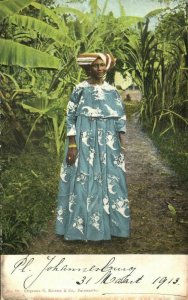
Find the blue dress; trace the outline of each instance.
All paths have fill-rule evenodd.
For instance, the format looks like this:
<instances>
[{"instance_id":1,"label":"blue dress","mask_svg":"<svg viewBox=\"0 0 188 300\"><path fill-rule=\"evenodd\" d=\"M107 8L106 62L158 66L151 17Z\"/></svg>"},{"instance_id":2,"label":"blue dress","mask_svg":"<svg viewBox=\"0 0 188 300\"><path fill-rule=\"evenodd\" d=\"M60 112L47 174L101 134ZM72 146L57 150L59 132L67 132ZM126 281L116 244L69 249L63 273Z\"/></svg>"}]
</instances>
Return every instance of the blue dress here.
<instances>
[{"instance_id":1,"label":"blue dress","mask_svg":"<svg viewBox=\"0 0 188 300\"><path fill-rule=\"evenodd\" d=\"M101 85L92 85L85 80L75 87L69 101L67 108L67 136L75 135L78 152L74 165L68 166L66 162L66 156L68 148L68 138L66 142L65 153L65 157L61 167L59 187L56 226L56 234L63 235L66 240L110 240L111 236L128 237L130 232L130 224L129 203L127 193L125 174L125 157L121 150L121 146L119 138L119 132L126 132L125 123L126 117L120 96L114 87L105 82Z\"/></svg>"}]
</instances>

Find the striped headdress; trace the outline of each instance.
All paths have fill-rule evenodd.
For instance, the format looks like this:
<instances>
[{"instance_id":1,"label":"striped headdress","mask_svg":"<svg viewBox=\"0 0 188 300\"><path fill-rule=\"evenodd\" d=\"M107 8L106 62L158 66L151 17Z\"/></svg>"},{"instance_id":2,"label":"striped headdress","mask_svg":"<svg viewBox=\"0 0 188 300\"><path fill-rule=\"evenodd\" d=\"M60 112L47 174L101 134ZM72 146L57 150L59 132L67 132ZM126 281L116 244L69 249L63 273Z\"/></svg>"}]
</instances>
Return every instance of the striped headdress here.
<instances>
[{"instance_id":1,"label":"striped headdress","mask_svg":"<svg viewBox=\"0 0 188 300\"><path fill-rule=\"evenodd\" d=\"M116 60L111 54L98 53L99 52L95 53L84 53L79 55L78 54L77 61L80 67L86 68L90 65L98 58L102 59L106 66L106 70L108 70L112 68L115 64Z\"/></svg>"}]
</instances>

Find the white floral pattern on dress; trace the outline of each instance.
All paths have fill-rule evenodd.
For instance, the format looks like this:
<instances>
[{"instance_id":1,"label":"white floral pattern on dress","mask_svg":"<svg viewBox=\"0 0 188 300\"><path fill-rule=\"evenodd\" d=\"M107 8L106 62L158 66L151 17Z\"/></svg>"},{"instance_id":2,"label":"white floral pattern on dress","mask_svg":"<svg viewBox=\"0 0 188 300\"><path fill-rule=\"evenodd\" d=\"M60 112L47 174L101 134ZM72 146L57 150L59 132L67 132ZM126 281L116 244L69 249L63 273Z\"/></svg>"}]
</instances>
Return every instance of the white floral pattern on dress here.
<instances>
[{"instance_id":1,"label":"white floral pattern on dress","mask_svg":"<svg viewBox=\"0 0 188 300\"><path fill-rule=\"evenodd\" d=\"M95 87L94 85L93 93L92 93L95 98L95 100L105 100L105 97L103 89L102 90L101 86L97 85Z\"/></svg>"},{"instance_id":2,"label":"white floral pattern on dress","mask_svg":"<svg viewBox=\"0 0 188 300\"><path fill-rule=\"evenodd\" d=\"M68 102L67 109L68 110L71 112L75 111L75 110L77 106L77 104L76 104L72 101L71 100Z\"/></svg>"},{"instance_id":3,"label":"white floral pattern on dress","mask_svg":"<svg viewBox=\"0 0 188 300\"><path fill-rule=\"evenodd\" d=\"M94 156L95 156L95 152L94 148L91 148L89 154L89 158L88 156L87 160L91 166L93 166Z\"/></svg>"},{"instance_id":4,"label":"white floral pattern on dress","mask_svg":"<svg viewBox=\"0 0 188 300\"><path fill-rule=\"evenodd\" d=\"M129 236L129 221L130 223L128 204L125 200L127 197L127 193L125 175L121 168L120 143L118 131L121 131L125 124L124 109L117 92L116 88L106 83L99 86L92 85L85 81L77 85L70 97L70 101L67 107L67 117L66 121L67 135L75 135L77 146L77 156L74 164L70 166L67 164L68 138L66 141L65 153L61 173L60 189L58 195L58 208L56 228L57 233L63 235L65 239L74 240L94 240L109 239L111 235L124 236Z\"/></svg>"},{"instance_id":5,"label":"white floral pattern on dress","mask_svg":"<svg viewBox=\"0 0 188 300\"><path fill-rule=\"evenodd\" d=\"M108 83L109 82L103 81L105 82L101 85L99 87L107 91L117 90L116 89L116 88ZM89 83L88 81L84 81L82 82L77 85L78 88L87 87L93 87L94 85ZM96 86L98 86L97 84Z\"/></svg>"},{"instance_id":6,"label":"white floral pattern on dress","mask_svg":"<svg viewBox=\"0 0 188 300\"><path fill-rule=\"evenodd\" d=\"M117 211L123 216L126 218L129 218L129 215L126 215L126 210L129 209L129 200L126 198L121 197L121 198L116 199L118 200L113 201L112 208L113 209Z\"/></svg>"},{"instance_id":7,"label":"white floral pattern on dress","mask_svg":"<svg viewBox=\"0 0 188 300\"><path fill-rule=\"evenodd\" d=\"M90 222L91 225L95 227L99 232L100 230L100 225L99 220L100 222L100 217L99 213L92 213L94 214L90 216L91 221Z\"/></svg>"},{"instance_id":8,"label":"white floral pattern on dress","mask_svg":"<svg viewBox=\"0 0 188 300\"><path fill-rule=\"evenodd\" d=\"M65 213L65 209L62 208L62 206L59 206L57 210L57 220L62 223L63 223L64 213Z\"/></svg>"},{"instance_id":9,"label":"white floral pattern on dress","mask_svg":"<svg viewBox=\"0 0 188 300\"><path fill-rule=\"evenodd\" d=\"M100 184L102 184L102 180L103 182L101 173L96 174L94 176L94 180L98 182Z\"/></svg>"},{"instance_id":10,"label":"white floral pattern on dress","mask_svg":"<svg viewBox=\"0 0 188 300\"><path fill-rule=\"evenodd\" d=\"M84 101L85 101L83 96L80 97L79 105L82 105L80 104L84 103Z\"/></svg>"},{"instance_id":11,"label":"white floral pattern on dress","mask_svg":"<svg viewBox=\"0 0 188 300\"><path fill-rule=\"evenodd\" d=\"M126 115L125 115L121 117L118 119L120 120L126 121Z\"/></svg>"},{"instance_id":12,"label":"white floral pattern on dress","mask_svg":"<svg viewBox=\"0 0 188 300\"><path fill-rule=\"evenodd\" d=\"M87 116L92 117L101 117L101 114L102 112L100 108L93 108L89 106L83 106L83 107L82 109L86 111Z\"/></svg>"},{"instance_id":13,"label":"white floral pattern on dress","mask_svg":"<svg viewBox=\"0 0 188 300\"><path fill-rule=\"evenodd\" d=\"M84 224L83 218L82 218L79 216L75 218L73 225L73 227L77 229L83 234Z\"/></svg>"},{"instance_id":14,"label":"white floral pattern on dress","mask_svg":"<svg viewBox=\"0 0 188 300\"><path fill-rule=\"evenodd\" d=\"M86 200L87 204L87 211L89 211L89 207L92 202L93 198L93 196L88 196Z\"/></svg>"},{"instance_id":15,"label":"white floral pattern on dress","mask_svg":"<svg viewBox=\"0 0 188 300\"><path fill-rule=\"evenodd\" d=\"M116 140L115 136L109 131L107 133L106 139L106 143L112 150L116 150L116 148L114 148L114 144Z\"/></svg>"},{"instance_id":16,"label":"white floral pattern on dress","mask_svg":"<svg viewBox=\"0 0 188 300\"><path fill-rule=\"evenodd\" d=\"M113 86L108 83L109 82L104 81L103 86L102 84L103 89L107 90L108 91L116 90L116 87Z\"/></svg>"},{"instance_id":17,"label":"white floral pattern on dress","mask_svg":"<svg viewBox=\"0 0 188 300\"><path fill-rule=\"evenodd\" d=\"M88 175L82 172L82 173L79 174L76 179L77 182L81 182L79 183L83 185L86 183Z\"/></svg>"},{"instance_id":18,"label":"white floral pattern on dress","mask_svg":"<svg viewBox=\"0 0 188 300\"><path fill-rule=\"evenodd\" d=\"M72 204L73 206L76 202L76 195L75 194L71 194L69 197L69 211L72 212L73 212L72 208Z\"/></svg>"},{"instance_id":19,"label":"white floral pattern on dress","mask_svg":"<svg viewBox=\"0 0 188 300\"><path fill-rule=\"evenodd\" d=\"M103 205L104 209L108 215L109 213L110 215L109 208L109 199L107 195L105 195L105 197L103 199Z\"/></svg>"},{"instance_id":20,"label":"white floral pattern on dress","mask_svg":"<svg viewBox=\"0 0 188 300\"><path fill-rule=\"evenodd\" d=\"M116 225L118 228L118 223L113 219L112 218L112 223Z\"/></svg>"},{"instance_id":21,"label":"white floral pattern on dress","mask_svg":"<svg viewBox=\"0 0 188 300\"><path fill-rule=\"evenodd\" d=\"M90 85L86 80L81 82L75 86L75 91L79 90L78 91L81 89L80 88L88 87Z\"/></svg>"},{"instance_id":22,"label":"white floral pattern on dress","mask_svg":"<svg viewBox=\"0 0 188 300\"><path fill-rule=\"evenodd\" d=\"M112 109L109 105L105 104L104 105L107 109L107 110L112 117L118 117L118 116L117 112Z\"/></svg>"},{"instance_id":23,"label":"white floral pattern on dress","mask_svg":"<svg viewBox=\"0 0 188 300\"><path fill-rule=\"evenodd\" d=\"M109 175L107 179L109 193L112 194L116 194L117 192L113 190L114 186L116 186L119 181L119 178L118 177L113 175Z\"/></svg>"},{"instance_id":24,"label":"white floral pattern on dress","mask_svg":"<svg viewBox=\"0 0 188 300\"><path fill-rule=\"evenodd\" d=\"M81 134L82 142L87 146L89 146L88 141L90 135L89 134L87 131L85 131L81 132Z\"/></svg>"},{"instance_id":25,"label":"white floral pattern on dress","mask_svg":"<svg viewBox=\"0 0 188 300\"><path fill-rule=\"evenodd\" d=\"M101 156L100 157L102 164L106 165L106 152L102 152Z\"/></svg>"},{"instance_id":26,"label":"white floral pattern on dress","mask_svg":"<svg viewBox=\"0 0 188 300\"><path fill-rule=\"evenodd\" d=\"M98 130L98 139L99 145L103 145L105 143L102 142L103 138L104 130L100 128Z\"/></svg>"},{"instance_id":27,"label":"white floral pattern on dress","mask_svg":"<svg viewBox=\"0 0 188 300\"><path fill-rule=\"evenodd\" d=\"M65 165L63 163L61 166L60 176L63 182L68 182L66 177L67 175L67 170L68 172L67 167L63 166Z\"/></svg>"},{"instance_id":28,"label":"white floral pattern on dress","mask_svg":"<svg viewBox=\"0 0 188 300\"><path fill-rule=\"evenodd\" d=\"M120 153L119 156L115 156L114 159L114 165L120 168L125 172L126 172L125 167L125 157L123 153Z\"/></svg>"}]
</instances>

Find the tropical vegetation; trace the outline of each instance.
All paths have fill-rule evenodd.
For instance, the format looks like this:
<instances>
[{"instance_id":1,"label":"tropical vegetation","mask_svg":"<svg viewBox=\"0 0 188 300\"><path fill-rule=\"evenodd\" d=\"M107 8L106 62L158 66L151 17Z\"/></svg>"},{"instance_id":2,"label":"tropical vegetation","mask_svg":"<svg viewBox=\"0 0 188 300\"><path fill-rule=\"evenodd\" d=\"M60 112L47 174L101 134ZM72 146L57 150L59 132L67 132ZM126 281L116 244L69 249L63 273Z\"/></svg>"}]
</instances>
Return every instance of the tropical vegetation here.
<instances>
[{"instance_id":1,"label":"tropical vegetation","mask_svg":"<svg viewBox=\"0 0 188 300\"><path fill-rule=\"evenodd\" d=\"M57 188L59 165L62 155L65 141L66 109L68 99L73 86L86 77L76 65L76 57L79 52L90 51L103 51L112 52L118 59L116 69L124 75L128 71L142 92L142 98L138 112L139 118L145 128L154 134L163 137L176 134L185 136L188 124L188 82L187 78L188 62L188 35L187 28L188 4L184 1L180 1L173 10L169 8L157 10L150 13L144 18L132 16L127 16L123 6L119 3L121 13L119 17L115 17L112 12L106 13L108 0L104 1L104 6L100 9L97 0L89 0L90 11L84 12L66 5L56 6L53 0L44 1L22 0L0 0L0 47L1 51L0 60L1 69L0 74L0 94L2 105L2 116L1 123L2 131L1 142L4 150L2 158L3 177L2 184L4 201L3 206L3 233L4 253L19 253L29 246L29 242L32 236L43 230L49 215L54 213L55 206L54 201ZM149 21L154 18L157 23L155 29L151 29ZM188 154L184 152L182 160L184 165ZM113 72L107 80L113 83Z\"/></svg>"}]
</instances>

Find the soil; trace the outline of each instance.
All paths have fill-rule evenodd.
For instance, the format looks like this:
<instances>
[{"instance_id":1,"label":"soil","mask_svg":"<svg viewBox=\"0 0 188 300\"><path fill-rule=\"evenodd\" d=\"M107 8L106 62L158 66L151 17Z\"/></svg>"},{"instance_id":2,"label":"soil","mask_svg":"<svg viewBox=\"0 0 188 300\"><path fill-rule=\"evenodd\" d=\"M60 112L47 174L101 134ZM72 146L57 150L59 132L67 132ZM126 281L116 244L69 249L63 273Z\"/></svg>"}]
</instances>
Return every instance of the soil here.
<instances>
[{"instance_id":1,"label":"soil","mask_svg":"<svg viewBox=\"0 0 188 300\"><path fill-rule=\"evenodd\" d=\"M122 238L112 237L112 240L95 242L90 241L86 242L82 241L65 241L63 237L60 237L54 234L55 220L55 211L53 220L49 220L48 231L43 232L33 240L28 252L34 254L45 254L49 253L60 254L139 254L143 253L158 254L188 254L187 228L188 222L186 219L186 211L188 192L186 185L181 182L178 177L166 164L162 159L158 151L136 121L133 119L128 121L127 124L126 174L131 211L131 234L130 238Z\"/></svg>"}]
</instances>

